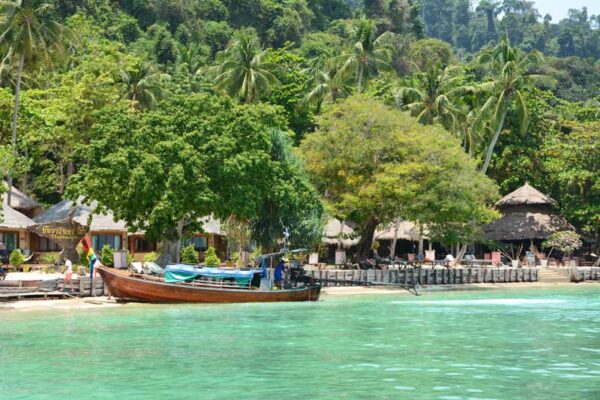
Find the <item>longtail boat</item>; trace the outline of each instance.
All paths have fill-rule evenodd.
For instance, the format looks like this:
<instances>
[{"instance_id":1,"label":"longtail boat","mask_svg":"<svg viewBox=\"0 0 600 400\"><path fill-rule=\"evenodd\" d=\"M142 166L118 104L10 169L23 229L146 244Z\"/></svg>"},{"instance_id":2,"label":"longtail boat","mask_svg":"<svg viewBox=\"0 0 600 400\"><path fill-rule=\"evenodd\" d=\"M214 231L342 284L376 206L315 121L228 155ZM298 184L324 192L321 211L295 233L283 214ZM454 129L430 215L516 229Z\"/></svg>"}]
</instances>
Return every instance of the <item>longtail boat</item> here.
<instances>
[{"instance_id":1,"label":"longtail boat","mask_svg":"<svg viewBox=\"0 0 600 400\"><path fill-rule=\"evenodd\" d=\"M129 271L100 266L96 269L103 279L111 295L117 298L146 302L161 303L183 303L187 302L204 303L280 302L297 301L315 301L319 299L321 286L313 283L302 287L278 290L260 290L256 282L266 275L266 257L262 256L258 261L264 267L260 270L224 270L217 268L199 268L187 265L176 265L167 267L165 277L159 277L134 273Z\"/></svg>"}]
</instances>

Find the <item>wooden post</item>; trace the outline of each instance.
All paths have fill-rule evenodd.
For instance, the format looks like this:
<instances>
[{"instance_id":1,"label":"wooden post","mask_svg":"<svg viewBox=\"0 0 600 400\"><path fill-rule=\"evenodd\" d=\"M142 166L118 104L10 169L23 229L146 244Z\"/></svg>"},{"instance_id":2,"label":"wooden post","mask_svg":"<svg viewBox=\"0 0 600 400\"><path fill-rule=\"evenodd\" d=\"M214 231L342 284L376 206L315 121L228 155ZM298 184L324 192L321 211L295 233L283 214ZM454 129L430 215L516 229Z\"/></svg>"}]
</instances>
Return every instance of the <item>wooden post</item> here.
<instances>
[{"instance_id":1,"label":"wooden post","mask_svg":"<svg viewBox=\"0 0 600 400\"><path fill-rule=\"evenodd\" d=\"M79 297L83 297L84 291L84 287L83 276L80 276L78 280L79 291L78 295Z\"/></svg>"}]
</instances>

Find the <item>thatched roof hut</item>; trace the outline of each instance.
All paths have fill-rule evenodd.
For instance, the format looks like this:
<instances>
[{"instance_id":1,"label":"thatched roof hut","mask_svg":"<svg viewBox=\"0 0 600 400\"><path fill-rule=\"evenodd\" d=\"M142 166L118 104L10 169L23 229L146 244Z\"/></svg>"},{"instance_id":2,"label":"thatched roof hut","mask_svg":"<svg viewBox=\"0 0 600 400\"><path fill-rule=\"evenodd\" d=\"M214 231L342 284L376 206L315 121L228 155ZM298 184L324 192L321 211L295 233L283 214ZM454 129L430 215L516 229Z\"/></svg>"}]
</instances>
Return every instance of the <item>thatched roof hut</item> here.
<instances>
[{"instance_id":1,"label":"thatched roof hut","mask_svg":"<svg viewBox=\"0 0 600 400\"><path fill-rule=\"evenodd\" d=\"M399 240L419 241L420 239L419 227L413 222L409 221L401 221L398 226L397 234L396 238ZM374 238L376 240L393 240L396 232L395 233L396 227L394 222L386 226L380 226L375 233ZM426 238L426 233L425 231L423 237Z\"/></svg>"},{"instance_id":2,"label":"thatched roof hut","mask_svg":"<svg viewBox=\"0 0 600 400\"><path fill-rule=\"evenodd\" d=\"M527 183L521 187L505 196L494 205L502 213L502 217L483 228L484 237L489 240L506 241L541 240L548 238L553 232L575 229L563 217L555 213L554 208L556 202Z\"/></svg>"},{"instance_id":3,"label":"thatched roof hut","mask_svg":"<svg viewBox=\"0 0 600 400\"><path fill-rule=\"evenodd\" d=\"M352 227L344 221L341 221L337 219L329 219L324 231L324 235L322 239L322 242L328 245L336 245L340 244L342 248L348 248L359 243L359 238Z\"/></svg>"}]
</instances>

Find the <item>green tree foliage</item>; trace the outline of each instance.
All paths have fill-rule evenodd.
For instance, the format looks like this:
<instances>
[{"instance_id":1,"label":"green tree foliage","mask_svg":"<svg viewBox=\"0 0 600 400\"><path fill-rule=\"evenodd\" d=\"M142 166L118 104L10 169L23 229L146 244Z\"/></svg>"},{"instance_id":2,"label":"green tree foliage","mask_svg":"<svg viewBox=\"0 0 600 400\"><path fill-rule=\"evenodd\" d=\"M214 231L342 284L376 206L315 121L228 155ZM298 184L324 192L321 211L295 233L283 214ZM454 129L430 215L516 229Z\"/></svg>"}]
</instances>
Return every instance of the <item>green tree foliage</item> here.
<instances>
[{"instance_id":1,"label":"green tree foliage","mask_svg":"<svg viewBox=\"0 0 600 400\"><path fill-rule=\"evenodd\" d=\"M437 127L417 125L415 120L372 100L362 97L353 97L333 107L319 119L319 130L305 139L301 146L302 155L309 173L330 207L335 216L358 223L361 231L360 257L367 256L376 227L380 224L390 223L397 217L427 224L437 238L450 242L468 240L474 233L470 226L472 221L485 222L493 215L485 204L495 197L495 188L492 182L476 170L475 164L462 150L458 142L449 133Z\"/></svg>"},{"instance_id":2,"label":"green tree foliage","mask_svg":"<svg viewBox=\"0 0 600 400\"><path fill-rule=\"evenodd\" d=\"M128 70L122 70L121 73L122 82L126 85L127 89L126 98L130 101L131 109L137 111L143 109L153 109L163 93L161 85L161 81L168 78L168 75L157 72L153 66L145 62L141 61Z\"/></svg>"},{"instance_id":3,"label":"green tree foliage","mask_svg":"<svg viewBox=\"0 0 600 400\"><path fill-rule=\"evenodd\" d=\"M416 117L417 121L423 124L428 124L439 123L449 129L457 129L457 108L452 102L453 97L466 89L457 84L462 78L456 68L449 67L442 69L437 65L431 65L424 73L417 75L417 87L406 86L398 88L395 94L398 106L409 111L412 116Z\"/></svg>"},{"instance_id":4,"label":"green tree foliage","mask_svg":"<svg viewBox=\"0 0 600 400\"><path fill-rule=\"evenodd\" d=\"M523 97L522 90L539 82L547 80L546 76L530 74L530 68L541 62L541 55L535 51L523 55L518 48L511 47L508 37L492 50L481 55L480 62L489 64L491 70L494 75L491 81L481 84L481 89L492 93L482 108L481 116L486 116L488 110L491 114L494 133L489 144L482 170L484 174L488 169L495 146L503 126L507 114L513 104L520 118L520 126L522 132L526 130L529 122L528 110Z\"/></svg>"},{"instance_id":5,"label":"green tree foliage","mask_svg":"<svg viewBox=\"0 0 600 400\"><path fill-rule=\"evenodd\" d=\"M199 262L198 253L195 249L193 243L181 249L181 254L180 258L182 263L192 264L196 264Z\"/></svg>"},{"instance_id":6,"label":"green tree foliage","mask_svg":"<svg viewBox=\"0 0 600 400\"><path fill-rule=\"evenodd\" d=\"M260 48L260 44L257 37L250 34L244 33L234 40L231 44L221 55L221 63L218 68L218 74L215 80L217 88L225 90L229 95L238 97L246 103L252 103L258 101L261 94L266 94L275 85L280 83L273 73L276 66L263 60L267 51Z\"/></svg>"},{"instance_id":7,"label":"green tree foliage","mask_svg":"<svg viewBox=\"0 0 600 400\"><path fill-rule=\"evenodd\" d=\"M20 249L14 249L11 253L9 257L9 264L14 266L18 268L19 267L24 264L25 260L25 258Z\"/></svg>"},{"instance_id":8,"label":"green tree foliage","mask_svg":"<svg viewBox=\"0 0 600 400\"><path fill-rule=\"evenodd\" d=\"M580 248L583 244L580 239L580 236L576 232L570 231L562 231L553 233L547 240L542 243L542 247L547 249L551 249L550 252L554 249L558 250L567 256L569 256L576 250Z\"/></svg>"},{"instance_id":9,"label":"green tree foliage","mask_svg":"<svg viewBox=\"0 0 600 400\"><path fill-rule=\"evenodd\" d=\"M215 248L211 246L207 250L205 256L205 265L210 266L219 266L221 262L216 253L216 252Z\"/></svg>"},{"instance_id":10,"label":"green tree foliage","mask_svg":"<svg viewBox=\"0 0 600 400\"><path fill-rule=\"evenodd\" d=\"M543 163L544 172L550 177L552 184L550 193L556 198L561 200L561 210L564 215L586 234L598 239L600 235L600 122L596 121L590 122L572 122L565 125L563 129L566 133L555 134L545 141L542 147Z\"/></svg>"},{"instance_id":11,"label":"green tree foliage","mask_svg":"<svg viewBox=\"0 0 600 400\"><path fill-rule=\"evenodd\" d=\"M266 183L246 190L236 172L261 165L266 172L249 176L252 181L282 181L274 166L280 162L271 150L273 140L290 139L295 146L319 127L315 115L328 111L354 91L392 106L398 98L396 88L409 88L401 105L414 107L427 123L439 123L452 130L472 157L484 164L486 153L494 150L487 170L504 194L528 181L553 196L571 223L593 237L595 192L586 185L579 193L558 170L558 164L582 177L597 167L590 161L578 166L554 153L572 140L586 150L586 159L598 159L597 148L580 143L581 132L595 129L593 124L600 116L600 41L599 18L584 9L571 11L560 22L539 14L534 2L523 0L475 1L465 0L284 0L181 0L57 1L54 8L38 0L5 1L0 8L0 70L0 145L12 152L13 117L18 116L18 154L12 154L2 175L15 177L17 187L47 206L61 200L72 175L98 165L109 150L120 156L118 187L125 187L125 169L159 164L156 189L166 194L165 176L177 176L180 167L187 173L201 165L211 186L234 179L238 203L224 207L235 213L240 203L254 211L232 216L250 227L260 218L273 226L253 231L275 239L288 224L268 214L305 200L300 196L284 196ZM234 158L229 146L242 150L252 136L263 160L274 158L268 168L251 157L227 163L227 181L212 166ZM500 62L491 54L506 34L517 56ZM242 109L223 98L225 106L207 106L218 101L211 95L222 90L236 101L264 104L257 108ZM167 151L159 152L163 142L192 154L189 171L182 156L167 158ZM557 83L531 88L529 75L548 75ZM156 211L164 226L182 216L183 201L172 216ZM188 141L188 132L207 132L212 125L210 140ZM21 24L40 27L31 38L12 28ZM142 208L167 207L168 202L152 196ZM523 62L533 50L546 55L540 63ZM104 134L114 139L116 152L98 142ZM19 72L20 49L33 48ZM249 38L244 52L234 46L243 35ZM133 187L140 187L145 175L136 171ZM18 18L35 8L39 19ZM19 112L15 113L15 88L19 81ZM140 141L140 151L125 154L124 149L134 147ZM293 232L292 241L303 237L305 230ZM215 131L226 132L217 146ZM211 99L199 106L196 100L204 95ZM217 118L225 110L238 116ZM160 129L171 133L158 141ZM504 91L512 101L499 102ZM99 175L108 181L108 172L101 169ZM233 125L240 131L232 140ZM273 131L285 132L282 137L271 135ZM114 202L122 194L114 189ZM184 232L194 228L186 222ZM210 141L215 148L202 147ZM268 245L277 247L279 238Z\"/></svg>"},{"instance_id":12,"label":"green tree foliage","mask_svg":"<svg viewBox=\"0 0 600 400\"><path fill-rule=\"evenodd\" d=\"M17 144L17 124L19 112L19 102L22 76L25 65L32 67L33 63L40 59L49 60L51 50L59 45L63 39L64 27L53 18L51 12L53 8L52 4L46 3L42 0L15 0L0 2L0 12L2 16L0 20L0 46L10 57L14 56L18 60L17 75L15 85L15 96L11 140L15 153ZM12 184L12 174L8 174L9 187ZM9 190L8 199L8 204L11 205L11 193Z\"/></svg>"},{"instance_id":13,"label":"green tree foliage","mask_svg":"<svg viewBox=\"0 0 600 400\"><path fill-rule=\"evenodd\" d=\"M268 251L275 250L273 245L286 229L290 232L291 244L296 247L305 247L319 241L322 236L323 209L318 194L309 181L297 157L293 152L291 139L287 133L280 130L272 130L270 141L271 145L270 154L273 165L272 174L267 177L277 190L268 193L259 211L258 217L253 220L251 224L252 235L263 248Z\"/></svg>"},{"instance_id":14,"label":"green tree foliage","mask_svg":"<svg viewBox=\"0 0 600 400\"><path fill-rule=\"evenodd\" d=\"M282 169L281 163L272 157L271 129L285 129L285 120L279 108L266 105L235 105L226 98L204 95L182 96L173 96L158 105L157 110L138 115L121 108L107 109L93 127L89 144L80 146L81 157L90 161L72 177L69 187L71 197L81 195L98 201L101 206L110 208L118 219L125 220L132 229L143 229L150 239L166 240L164 250L174 262L179 253L181 237L200 229L199 221L208 214L224 220L230 215L252 222L260 216L265 204L271 204L271 213L280 208L285 215L271 215L275 221L293 214L294 207L303 208L307 205L300 201L280 203L289 187L297 188L295 174L301 174L298 169ZM293 194L307 202L315 202L309 192Z\"/></svg>"},{"instance_id":15,"label":"green tree foliage","mask_svg":"<svg viewBox=\"0 0 600 400\"><path fill-rule=\"evenodd\" d=\"M110 266L114 266L114 249L112 248L107 244L106 244L102 247L101 252L100 261L102 265Z\"/></svg>"},{"instance_id":16,"label":"green tree foliage","mask_svg":"<svg viewBox=\"0 0 600 400\"><path fill-rule=\"evenodd\" d=\"M360 95L367 78L378 71L391 69L390 63L394 48L386 42L391 36L391 32L386 32L377 37L374 22L363 18L359 22L355 32L355 41L350 51L338 57L336 61L341 64L338 73L343 77L356 77L357 93Z\"/></svg>"}]
</instances>

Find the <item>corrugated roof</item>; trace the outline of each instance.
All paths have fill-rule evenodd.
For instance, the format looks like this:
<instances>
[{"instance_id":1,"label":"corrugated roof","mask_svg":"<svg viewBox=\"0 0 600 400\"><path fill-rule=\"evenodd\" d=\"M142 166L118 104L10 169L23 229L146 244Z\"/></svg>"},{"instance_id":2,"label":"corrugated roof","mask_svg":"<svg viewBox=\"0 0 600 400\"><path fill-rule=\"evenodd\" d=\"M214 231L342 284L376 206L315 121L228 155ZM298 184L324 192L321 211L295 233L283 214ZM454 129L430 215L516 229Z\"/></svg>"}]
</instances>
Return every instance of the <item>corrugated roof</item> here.
<instances>
[{"instance_id":1,"label":"corrugated roof","mask_svg":"<svg viewBox=\"0 0 600 400\"><path fill-rule=\"evenodd\" d=\"M50 208L40 215L34 218L35 223L40 224L65 220L72 214L73 220L82 225L89 225L90 231L127 231L125 221L115 221L113 215L110 211L106 214L94 214L93 211L97 206L96 201L89 205L83 204L81 198L76 202L66 199ZM90 215L92 216L90 224Z\"/></svg>"},{"instance_id":2,"label":"corrugated roof","mask_svg":"<svg viewBox=\"0 0 600 400\"><path fill-rule=\"evenodd\" d=\"M508 194L499 200L495 205L499 207L514 205L554 205L556 202L552 199L527 183L525 183L522 187Z\"/></svg>"},{"instance_id":3,"label":"corrugated roof","mask_svg":"<svg viewBox=\"0 0 600 400\"><path fill-rule=\"evenodd\" d=\"M36 208L41 206L35 200L25 194L18 189L12 185L11 192L11 207L17 209L31 209ZM3 199L3 204L7 204L8 197L8 193L5 193L2 195ZM4 182L5 187L8 188L8 183Z\"/></svg>"},{"instance_id":4,"label":"corrugated roof","mask_svg":"<svg viewBox=\"0 0 600 400\"><path fill-rule=\"evenodd\" d=\"M36 224L33 220L11 207L3 203L3 213L0 224L0 228L11 229L24 229Z\"/></svg>"}]
</instances>

